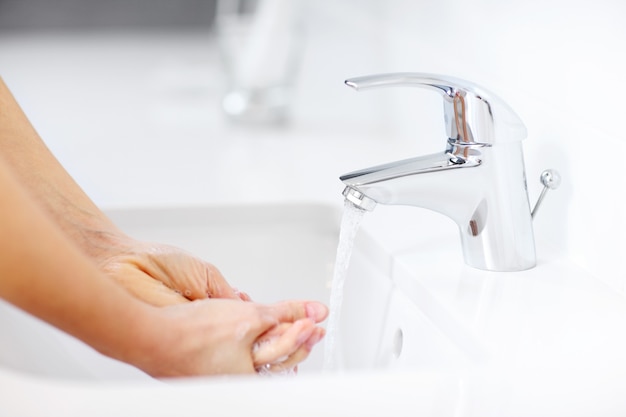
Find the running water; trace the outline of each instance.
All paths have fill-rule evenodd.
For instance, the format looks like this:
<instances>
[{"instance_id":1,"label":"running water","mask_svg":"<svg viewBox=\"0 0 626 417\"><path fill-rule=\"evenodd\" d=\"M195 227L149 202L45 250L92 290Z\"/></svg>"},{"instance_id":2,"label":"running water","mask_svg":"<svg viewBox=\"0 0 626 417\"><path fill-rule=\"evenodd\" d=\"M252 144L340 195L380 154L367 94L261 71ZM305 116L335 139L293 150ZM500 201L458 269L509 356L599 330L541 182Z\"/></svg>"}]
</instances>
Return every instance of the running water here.
<instances>
[{"instance_id":1,"label":"running water","mask_svg":"<svg viewBox=\"0 0 626 417\"><path fill-rule=\"evenodd\" d=\"M359 208L347 200L345 200L338 245L330 298L330 310L326 330L324 360L324 369L329 370L335 368L335 341L340 320L340 315L343 298L343 290L347 271L351 256L355 238L365 211Z\"/></svg>"}]
</instances>

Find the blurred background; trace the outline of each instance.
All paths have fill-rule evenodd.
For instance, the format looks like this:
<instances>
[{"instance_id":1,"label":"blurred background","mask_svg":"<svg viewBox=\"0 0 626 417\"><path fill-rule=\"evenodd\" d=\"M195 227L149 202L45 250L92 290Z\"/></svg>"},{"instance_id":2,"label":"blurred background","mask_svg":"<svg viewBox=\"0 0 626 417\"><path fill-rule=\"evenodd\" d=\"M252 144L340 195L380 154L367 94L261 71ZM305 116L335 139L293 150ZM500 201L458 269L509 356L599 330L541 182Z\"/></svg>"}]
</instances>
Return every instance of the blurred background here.
<instances>
[{"instance_id":1,"label":"blurred background","mask_svg":"<svg viewBox=\"0 0 626 417\"><path fill-rule=\"evenodd\" d=\"M535 224L537 233L550 239L583 266L623 293L626 279L618 262L626 249L625 200L626 178L619 162L626 149L626 135L621 127L623 75L626 71L622 42L626 37L626 1L540 0L513 1L479 0L324 0L263 1L275 8L271 19L258 19L255 27L263 36L234 67L224 66L224 57L232 52L219 38L220 5L235 4L235 0L206 1L198 0L0 0L0 72L51 149L99 205L110 207L319 200L341 203L339 175L354 169L443 149L441 97L412 89L383 90L357 94L342 85L345 78L383 72L410 71L446 74L473 81L496 93L514 108L527 125L529 138L524 142L530 199L533 203L539 192L539 173L547 167L560 170L564 183L544 204ZM254 90L284 56L280 42L293 36L299 36L295 66L290 66L288 115L278 123L247 125L225 115L223 99L236 79L246 79L244 91L228 103L231 112L243 111L267 104ZM298 19L284 10L297 2ZM299 32L287 25L295 21Z\"/></svg>"},{"instance_id":2,"label":"blurred background","mask_svg":"<svg viewBox=\"0 0 626 417\"><path fill-rule=\"evenodd\" d=\"M195 27L205 28L212 23L215 10L216 0L177 0L173 1L161 0L133 0L129 1L117 0L104 1L84 0L0 0L0 30L5 31L17 30L22 31L79 30L134 28L152 28L171 29Z\"/></svg>"}]
</instances>

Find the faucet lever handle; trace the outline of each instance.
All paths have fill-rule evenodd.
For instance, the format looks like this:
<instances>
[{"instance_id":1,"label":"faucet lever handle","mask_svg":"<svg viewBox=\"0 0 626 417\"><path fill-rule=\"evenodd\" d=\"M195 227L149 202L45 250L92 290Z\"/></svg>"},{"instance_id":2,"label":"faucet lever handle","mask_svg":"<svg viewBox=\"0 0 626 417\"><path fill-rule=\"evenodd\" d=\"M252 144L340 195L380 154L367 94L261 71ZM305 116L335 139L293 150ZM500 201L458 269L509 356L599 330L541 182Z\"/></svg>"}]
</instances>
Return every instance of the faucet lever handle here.
<instances>
[{"instance_id":1,"label":"faucet lever handle","mask_svg":"<svg viewBox=\"0 0 626 417\"><path fill-rule=\"evenodd\" d=\"M344 83L358 91L372 88L392 86L413 86L427 88L441 93L444 101L444 119L448 138L458 144L468 144L479 143L485 145L522 141L527 135L526 128L519 117L504 101L494 94L471 82L453 77L422 73L389 73L350 78Z\"/></svg>"},{"instance_id":2,"label":"faucet lever handle","mask_svg":"<svg viewBox=\"0 0 626 417\"><path fill-rule=\"evenodd\" d=\"M531 212L531 217L534 219L538 209L540 206L548 190L555 190L560 187L561 181L561 177L558 171L552 169L548 169L543 171L540 177L540 180L543 186L544 186L537 200L534 207Z\"/></svg>"}]
</instances>

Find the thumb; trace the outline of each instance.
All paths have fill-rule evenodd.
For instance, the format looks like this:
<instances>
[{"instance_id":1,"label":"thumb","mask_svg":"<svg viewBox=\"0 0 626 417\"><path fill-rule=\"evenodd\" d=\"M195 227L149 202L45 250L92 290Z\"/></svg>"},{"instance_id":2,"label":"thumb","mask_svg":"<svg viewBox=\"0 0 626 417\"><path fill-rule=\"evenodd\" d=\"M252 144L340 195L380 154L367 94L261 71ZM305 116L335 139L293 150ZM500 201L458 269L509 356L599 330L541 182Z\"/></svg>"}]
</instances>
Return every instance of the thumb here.
<instances>
[{"instance_id":1,"label":"thumb","mask_svg":"<svg viewBox=\"0 0 626 417\"><path fill-rule=\"evenodd\" d=\"M323 321L328 315L328 308L322 303L314 301L284 301L266 307L268 314L279 323L286 322L294 322L304 318L308 318L312 320L316 323Z\"/></svg>"}]
</instances>

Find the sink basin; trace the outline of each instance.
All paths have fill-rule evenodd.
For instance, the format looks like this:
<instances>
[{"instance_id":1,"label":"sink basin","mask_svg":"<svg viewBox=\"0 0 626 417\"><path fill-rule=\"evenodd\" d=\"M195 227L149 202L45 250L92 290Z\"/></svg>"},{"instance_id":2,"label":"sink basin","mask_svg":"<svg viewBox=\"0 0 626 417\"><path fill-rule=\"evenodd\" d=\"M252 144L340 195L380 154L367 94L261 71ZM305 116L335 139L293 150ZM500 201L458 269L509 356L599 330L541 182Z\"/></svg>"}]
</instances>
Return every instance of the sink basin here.
<instances>
[{"instance_id":1,"label":"sink basin","mask_svg":"<svg viewBox=\"0 0 626 417\"><path fill-rule=\"evenodd\" d=\"M394 210L393 222L382 207L365 217L357 237L347 274L335 352L336 370L323 370L324 349L319 345L302 365L297 378L205 378L162 383L125 364L105 357L73 338L0 301L0 414L42 416L62 408L65 415L172 415L184 409L185 415L204 415L206 403L226 415L240 415L251 410L250 404L274 410L280 415L295 415L305 402L312 415L345 415L357 410L359 415L380 415L392 411L394 415L503 415L545 415L556 402L559 412L574 410L581 416L603 403L604 416L626 408L620 394L626 385L626 337L614 327L626 314L623 299L561 258L542 256L536 269L517 273L489 273L464 266L453 229L422 212ZM328 302L342 211L332 204L295 204L220 205L177 208L112 210L107 213L123 230L135 237L179 246L217 265L230 282L263 303L303 297ZM236 401L240 394L252 402Z\"/></svg>"},{"instance_id":2,"label":"sink basin","mask_svg":"<svg viewBox=\"0 0 626 417\"><path fill-rule=\"evenodd\" d=\"M626 311L622 300L605 291L578 270L547 262L532 270L513 274L488 273L463 266L460 253L453 245L457 240L442 223L437 225L438 215L427 221L442 232L440 238L433 238L409 211L395 213L408 237L404 243L386 220L387 214L374 212L364 218L364 230L358 232L347 274L333 361L340 370L389 369L429 371L456 370L496 361L510 364L513 356L517 362L544 360L549 352L553 364L567 365L566 352L578 353L570 344L605 350L609 340L613 354L626 340L618 334L609 332L601 325L590 326L586 331L595 338L572 335L583 318L603 320L607 314L620 315ZM269 303L287 299L313 299L329 303L341 214L340 208L327 204L293 204L227 205L197 207L111 210L107 213L120 228L136 238L175 245L215 264L232 285L248 293L256 301ZM0 366L43 375L74 378L133 378L146 376L133 368L100 355L78 341L2 302L0 308L0 331L5 337L0 347ZM299 368L301 373L322 371L324 350L319 345ZM569 281L586 285L595 296L559 287L563 271L567 271ZM544 341L547 330L532 321L554 324L555 330L567 335L568 339ZM542 344L542 350L532 345L524 355L518 354L519 346L528 344L530 339ZM566 311L584 302L588 306L583 313ZM531 285L536 291L517 292L525 285ZM550 299L550 291L558 290L558 298ZM44 353L36 348L42 343L48 347ZM489 309L499 312L494 318L489 313ZM419 239L419 231L427 236Z\"/></svg>"},{"instance_id":3,"label":"sink basin","mask_svg":"<svg viewBox=\"0 0 626 417\"><path fill-rule=\"evenodd\" d=\"M228 206L151 210L124 210L108 212L113 220L129 234L147 240L165 242L181 247L215 264L232 285L249 293L255 301L272 302L287 299L314 299L329 303L341 214L340 208L323 204ZM358 234L347 275L335 351L337 367L342 370L385 369L447 369L461 366L466 360L466 352L472 344L464 344L464 351L460 349L418 307L417 301L407 297L383 266L371 258L373 253L385 253L365 231ZM301 374L322 370L324 350L319 345L299 368Z\"/></svg>"},{"instance_id":4,"label":"sink basin","mask_svg":"<svg viewBox=\"0 0 626 417\"><path fill-rule=\"evenodd\" d=\"M248 293L257 302L272 302L288 299L313 299L329 303L341 214L340 208L326 204L268 204L150 209L129 209L111 210L107 213L122 230L136 238L175 245L215 264L232 285ZM462 334L457 328L446 333L419 306L420 301L407 296L407 287L399 288L387 269L372 254L385 252L376 248L376 242L366 233L359 233L347 274L336 345L334 362L340 370L392 369L435 370L458 368L467 362L467 352L473 343L454 343L449 334ZM0 366L33 374L74 379L125 379L148 378L143 373L131 367L103 356L71 337L3 302L0 306L0 331L5 337L0 349ZM318 345L306 361L299 366L300 374L319 372L324 366L324 348ZM48 346L44 353L38 350L41 345Z\"/></svg>"},{"instance_id":5,"label":"sink basin","mask_svg":"<svg viewBox=\"0 0 626 417\"><path fill-rule=\"evenodd\" d=\"M462 350L449 336L461 331L456 328L446 334L425 312L421 307L430 307L407 295L408 286L401 285L392 277L390 260L380 259L384 252L367 232L361 231L357 236L346 278L338 336L335 362L338 368L343 370L380 369L416 370L423 371L458 369L467 365L468 358L467 353L476 343L465 344ZM372 255L379 253L379 259Z\"/></svg>"}]
</instances>

